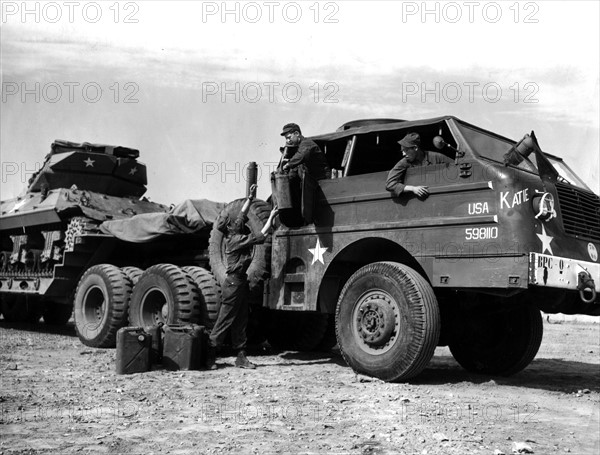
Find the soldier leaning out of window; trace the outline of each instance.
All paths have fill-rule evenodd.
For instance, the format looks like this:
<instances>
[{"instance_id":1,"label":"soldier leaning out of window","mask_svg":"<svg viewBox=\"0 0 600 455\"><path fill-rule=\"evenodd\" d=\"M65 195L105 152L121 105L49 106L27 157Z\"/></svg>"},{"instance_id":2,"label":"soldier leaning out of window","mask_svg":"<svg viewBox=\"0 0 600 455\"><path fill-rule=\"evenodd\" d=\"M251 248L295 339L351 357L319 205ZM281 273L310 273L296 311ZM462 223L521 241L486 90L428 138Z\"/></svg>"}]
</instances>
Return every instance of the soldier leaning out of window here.
<instances>
[{"instance_id":1,"label":"soldier leaning out of window","mask_svg":"<svg viewBox=\"0 0 600 455\"><path fill-rule=\"evenodd\" d=\"M420 197L426 198L429 194L428 186L419 186L405 185L404 182L406 171L410 167L449 163L454 161L441 153L430 151L426 151L421 148L419 134L414 132L406 135L399 143L402 151L405 156L399 161L389 173L386 183L386 190L392 192L394 196L398 196L402 193L407 192L411 192Z\"/></svg>"},{"instance_id":2,"label":"soldier leaning out of window","mask_svg":"<svg viewBox=\"0 0 600 455\"><path fill-rule=\"evenodd\" d=\"M318 180L327 179L331 178L331 171L324 154L315 142L302 136L300 128L296 123L288 123L283 128L281 135L285 137L286 143L286 148L290 156L284 156L278 170L286 172L295 170L300 167L304 169L313 179Z\"/></svg>"}]
</instances>

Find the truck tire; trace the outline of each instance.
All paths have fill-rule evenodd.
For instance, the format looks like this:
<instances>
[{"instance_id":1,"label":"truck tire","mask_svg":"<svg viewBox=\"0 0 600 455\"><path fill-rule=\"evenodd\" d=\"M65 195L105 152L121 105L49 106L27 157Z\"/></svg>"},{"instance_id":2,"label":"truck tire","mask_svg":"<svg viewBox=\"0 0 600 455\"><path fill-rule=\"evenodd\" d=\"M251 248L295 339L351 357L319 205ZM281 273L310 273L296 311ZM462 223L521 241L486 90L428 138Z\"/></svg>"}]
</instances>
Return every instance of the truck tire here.
<instances>
[{"instance_id":1,"label":"truck tire","mask_svg":"<svg viewBox=\"0 0 600 455\"><path fill-rule=\"evenodd\" d=\"M543 335L543 325L540 311L532 305L526 304L512 305L501 312L497 311L473 314L462 314L460 319L464 325L460 335L455 336L449 343L450 351L457 362L466 370L480 374L509 376L522 370L533 360L539 349Z\"/></svg>"},{"instance_id":2,"label":"truck tire","mask_svg":"<svg viewBox=\"0 0 600 455\"><path fill-rule=\"evenodd\" d=\"M123 272L125 273L132 283L133 286L135 286L143 272L143 270L137 267L131 266L127 266L122 268Z\"/></svg>"},{"instance_id":3,"label":"truck tire","mask_svg":"<svg viewBox=\"0 0 600 455\"><path fill-rule=\"evenodd\" d=\"M423 370L432 357L439 338L441 324L439 310L436 298L431 287L424 277L411 268L403 264L392 262L378 262L364 266L352 275L343 287L336 308L336 334L341 353L348 364L355 372L377 377L386 381L401 381L414 377Z\"/></svg>"},{"instance_id":4,"label":"truck tire","mask_svg":"<svg viewBox=\"0 0 600 455\"><path fill-rule=\"evenodd\" d=\"M221 304L221 289L219 284L211 272L201 267L195 266L187 266L182 268L193 280L202 296L206 307L208 320L203 322L203 325L212 328L217 318L219 309Z\"/></svg>"},{"instance_id":5,"label":"truck tire","mask_svg":"<svg viewBox=\"0 0 600 455\"><path fill-rule=\"evenodd\" d=\"M134 287L129 308L129 319L132 326L153 326L161 322L165 324L184 324L201 322L203 301L200 293L191 277L179 267L171 264L157 264L145 270Z\"/></svg>"},{"instance_id":6,"label":"truck tire","mask_svg":"<svg viewBox=\"0 0 600 455\"><path fill-rule=\"evenodd\" d=\"M108 264L100 264L91 267L85 272L79 282L75 293L73 313L77 335L83 344L93 347L102 348L113 348L116 344L116 334L119 329L127 325L128 307L132 291L132 285L124 272L116 266Z\"/></svg>"},{"instance_id":7,"label":"truck tire","mask_svg":"<svg viewBox=\"0 0 600 455\"><path fill-rule=\"evenodd\" d=\"M71 317L73 313L73 306L69 304L62 304L55 302L51 301L46 303L44 308L43 315L43 319L45 324L55 326L60 326L64 325L68 322Z\"/></svg>"},{"instance_id":8,"label":"truck tire","mask_svg":"<svg viewBox=\"0 0 600 455\"><path fill-rule=\"evenodd\" d=\"M0 309L6 322L17 323L34 323L38 322L41 316L41 309L38 296L21 294L3 294L1 297Z\"/></svg>"},{"instance_id":9,"label":"truck tire","mask_svg":"<svg viewBox=\"0 0 600 455\"><path fill-rule=\"evenodd\" d=\"M271 244L269 238L265 243L254 246L252 262L247 272L251 294L252 293L261 291L264 280L269 275L270 265ZM226 275L226 267L224 234L214 226L210 234L209 245L209 259L212 272L219 283L222 283ZM247 225L252 233L256 235L259 234L268 218L272 207L266 202L259 200L254 200L249 209ZM231 219L235 219L239 214L244 203L245 199L239 199L228 204L225 208L222 213L228 215Z\"/></svg>"}]
</instances>

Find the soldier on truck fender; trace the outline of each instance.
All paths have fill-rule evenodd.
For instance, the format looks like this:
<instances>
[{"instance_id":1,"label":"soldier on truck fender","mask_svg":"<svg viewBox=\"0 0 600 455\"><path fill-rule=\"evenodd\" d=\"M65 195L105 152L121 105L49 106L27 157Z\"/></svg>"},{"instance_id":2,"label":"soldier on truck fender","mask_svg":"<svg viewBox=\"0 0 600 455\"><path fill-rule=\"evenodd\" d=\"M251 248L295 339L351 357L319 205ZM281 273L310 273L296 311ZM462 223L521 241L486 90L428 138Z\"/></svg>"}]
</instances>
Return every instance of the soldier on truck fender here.
<instances>
[{"instance_id":1,"label":"soldier on truck fender","mask_svg":"<svg viewBox=\"0 0 600 455\"><path fill-rule=\"evenodd\" d=\"M246 328L248 320L248 305L247 298L249 291L248 277L246 273L252 261L252 251L253 245L263 243L277 213L277 207L273 208L267 221L259 234L244 234L246 215L256 192L256 185L252 185L249 195L236 219L230 219L227 215L218 217L217 228L225 234L226 276L221 286L222 292L221 303L216 322L209 337L208 358L207 364L210 370L216 369L216 350L223 344L227 331L231 327L232 346L238 353L235 363L235 367L250 369L257 367L246 358Z\"/></svg>"},{"instance_id":2,"label":"soldier on truck fender","mask_svg":"<svg viewBox=\"0 0 600 455\"><path fill-rule=\"evenodd\" d=\"M431 151L424 151L421 147L419 133L412 132L407 134L402 140L398 141L405 156L396 164L389 173L386 182L386 190L392 192L394 196L398 196L404 192L411 192L420 197L424 198L429 195L428 186L419 186L405 185L404 180L407 168L417 166L423 166L435 164L453 163L452 159L440 153Z\"/></svg>"},{"instance_id":3,"label":"soldier on truck fender","mask_svg":"<svg viewBox=\"0 0 600 455\"><path fill-rule=\"evenodd\" d=\"M325 156L318 146L315 142L302 136L300 128L296 123L287 123L283 128L281 135L285 137L286 143L286 149L288 153L296 148L298 149L288 157L284 155L281 162L279 171L283 170L285 172L293 170L300 167L314 179L319 180L331 178L331 170Z\"/></svg>"}]
</instances>

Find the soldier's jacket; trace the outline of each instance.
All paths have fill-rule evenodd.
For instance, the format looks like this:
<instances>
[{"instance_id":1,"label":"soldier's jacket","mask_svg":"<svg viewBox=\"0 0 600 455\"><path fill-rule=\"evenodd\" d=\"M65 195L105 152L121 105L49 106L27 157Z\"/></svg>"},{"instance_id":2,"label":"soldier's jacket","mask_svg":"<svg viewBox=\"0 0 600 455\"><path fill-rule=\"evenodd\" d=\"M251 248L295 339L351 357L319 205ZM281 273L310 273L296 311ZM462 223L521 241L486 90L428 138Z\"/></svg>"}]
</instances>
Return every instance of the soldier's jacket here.
<instances>
[{"instance_id":1,"label":"soldier's jacket","mask_svg":"<svg viewBox=\"0 0 600 455\"><path fill-rule=\"evenodd\" d=\"M411 167L418 166L424 166L436 164L452 163L454 161L446 156L440 153L429 151L425 151L423 161L410 163L406 158L400 160L389 173L386 182L386 190L390 191L396 196L400 195L404 190L405 186L404 181L406 170Z\"/></svg>"},{"instance_id":2,"label":"soldier's jacket","mask_svg":"<svg viewBox=\"0 0 600 455\"><path fill-rule=\"evenodd\" d=\"M227 266L227 275L245 276L252 260L252 246L256 244L260 244L265 241L265 237L261 232L257 235L253 234L230 234L226 235L225 244L225 250ZM236 221L244 221L245 215L240 213Z\"/></svg>"},{"instance_id":3,"label":"soldier's jacket","mask_svg":"<svg viewBox=\"0 0 600 455\"><path fill-rule=\"evenodd\" d=\"M293 169L303 164L308 173L313 179L318 180L331 178L331 169L323 153L315 142L310 139L304 138L298 146L298 150L291 158L288 163L288 166Z\"/></svg>"}]
</instances>

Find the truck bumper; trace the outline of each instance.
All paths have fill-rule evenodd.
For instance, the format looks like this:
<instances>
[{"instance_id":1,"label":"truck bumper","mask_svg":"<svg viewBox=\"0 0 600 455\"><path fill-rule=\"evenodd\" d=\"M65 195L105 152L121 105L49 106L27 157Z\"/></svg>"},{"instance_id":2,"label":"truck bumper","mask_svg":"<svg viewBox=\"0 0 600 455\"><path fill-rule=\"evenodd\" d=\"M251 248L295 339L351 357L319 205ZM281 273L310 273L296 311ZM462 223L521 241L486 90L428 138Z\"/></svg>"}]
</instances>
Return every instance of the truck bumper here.
<instances>
[{"instance_id":1,"label":"truck bumper","mask_svg":"<svg viewBox=\"0 0 600 455\"><path fill-rule=\"evenodd\" d=\"M596 292L600 292L600 264L582 261L537 253L530 253L529 268L529 281L530 285L552 288L558 288L576 291L578 288L580 272L585 272L590 275L594 282Z\"/></svg>"}]
</instances>

